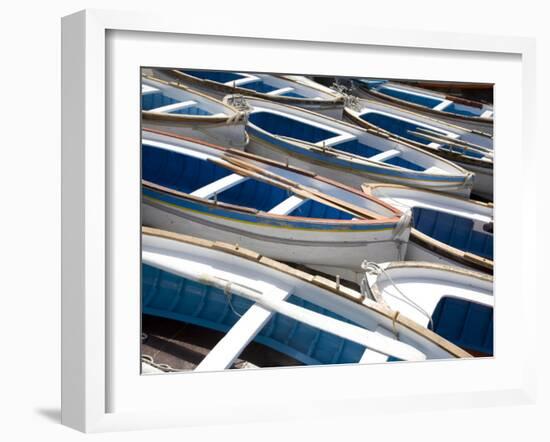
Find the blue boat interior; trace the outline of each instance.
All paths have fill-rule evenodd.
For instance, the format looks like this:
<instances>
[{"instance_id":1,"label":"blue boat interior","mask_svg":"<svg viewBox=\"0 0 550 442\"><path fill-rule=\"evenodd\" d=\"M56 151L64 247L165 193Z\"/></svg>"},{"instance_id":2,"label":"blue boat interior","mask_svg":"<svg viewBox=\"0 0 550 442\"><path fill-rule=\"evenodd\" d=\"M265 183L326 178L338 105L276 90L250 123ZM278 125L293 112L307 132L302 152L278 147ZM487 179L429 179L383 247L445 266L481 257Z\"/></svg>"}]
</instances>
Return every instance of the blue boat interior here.
<instances>
[{"instance_id":1,"label":"blue boat interior","mask_svg":"<svg viewBox=\"0 0 550 442\"><path fill-rule=\"evenodd\" d=\"M220 83L225 83L231 81L239 80L245 78L245 76L235 72L223 71L216 71L194 70L179 70L184 73L200 79L208 80Z\"/></svg>"},{"instance_id":2,"label":"blue boat interior","mask_svg":"<svg viewBox=\"0 0 550 442\"><path fill-rule=\"evenodd\" d=\"M388 115L382 114L374 111L370 111L360 115L361 119L376 126L396 135L425 145L429 145L431 141L429 139L410 133L425 128L422 125L407 121ZM483 157L483 154L476 151L467 150L457 146L452 146L444 144L440 145L440 149L454 152L477 158ZM439 133L443 136L446 136L446 133L435 128L430 127L428 130Z\"/></svg>"},{"instance_id":3,"label":"blue boat interior","mask_svg":"<svg viewBox=\"0 0 550 442\"><path fill-rule=\"evenodd\" d=\"M426 94L418 94L402 89L385 86L386 81L382 80L362 80L361 83L365 84L367 88L386 95L395 98L432 109L445 101L444 99ZM442 111L448 113L465 116L479 117L484 111L484 109L477 107L459 103L453 102L443 108Z\"/></svg>"},{"instance_id":4,"label":"blue boat interior","mask_svg":"<svg viewBox=\"0 0 550 442\"><path fill-rule=\"evenodd\" d=\"M417 229L421 232L439 241L463 251L475 254L484 258L493 260L493 235L487 232L481 232L474 229L474 224L473 220L448 213L426 208L414 207L412 211L413 217L413 227Z\"/></svg>"},{"instance_id":5,"label":"blue boat interior","mask_svg":"<svg viewBox=\"0 0 550 442\"><path fill-rule=\"evenodd\" d=\"M260 111L250 114L249 119L250 123L274 135L282 136L300 140L315 144L340 135L338 133L281 115L265 111ZM336 149L366 158L369 158L381 152L380 150L366 144L356 139L352 139L331 145ZM396 156L382 162L389 164L405 168L416 171L422 171L426 168L407 160L399 156Z\"/></svg>"},{"instance_id":6,"label":"blue boat interior","mask_svg":"<svg viewBox=\"0 0 550 442\"><path fill-rule=\"evenodd\" d=\"M142 144L142 178L147 181L178 191L188 194L234 172L214 163L191 156L144 144ZM287 191L279 187L251 178L249 178L217 194L217 201L252 208L262 211L269 211L291 196ZM354 218L351 214L310 199L287 215L294 216L325 219L348 220Z\"/></svg>"},{"instance_id":7,"label":"blue boat interior","mask_svg":"<svg viewBox=\"0 0 550 442\"><path fill-rule=\"evenodd\" d=\"M245 76L234 72L212 71L207 71L185 70L184 73L201 79L205 79L221 83L226 83L246 78ZM269 83L262 79L257 80L239 85L237 86L239 87L252 90L259 93L268 93L280 88ZM292 90L277 95L280 96L291 97L298 98L305 98L304 96Z\"/></svg>"},{"instance_id":8,"label":"blue boat interior","mask_svg":"<svg viewBox=\"0 0 550 442\"><path fill-rule=\"evenodd\" d=\"M425 145L427 145L431 142L425 138L409 133L416 131L420 128L425 128L424 126L400 119L389 115L381 114L375 111L370 111L360 115L361 119L371 124L394 134ZM440 133L442 136L446 136L445 132L440 131L435 128L430 127L429 130Z\"/></svg>"},{"instance_id":9,"label":"blue boat interior","mask_svg":"<svg viewBox=\"0 0 550 442\"><path fill-rule=\"evenodd\" d=\"M429 108L433 108L442 103L444 100L433 96L421 95L404 90L385 86L382 84L375 87L376 91L385 95Z\"/></svg>"},{"instance_id":10,"label":"blue boat interior","mask_svg":"<svg viewBox=\"0 0 550 442\"><path fill-rule=\"evenodd\" d=\"M465 116L473 116L478 117L485 111L481 108L475 107L458 103L453 102L441 110L445 112Z\"/></svg>"},{"instance_id":11,"label":"blue boat interior","mask_svg":"<svg viewBox=\"0 0 550 442\"><path fill-rule=\"evenodd\" d=\"M229 331L240 318L235 312L242 316L251 306L252 302L235 294L229 298L222 290L187 279L145 264L142 264L142 313L176 320L224 332ZM366 347L312 327L280 314L275 313L256 336L254 341L270 347L308 365L354 363L360 360ZM286 300L290 303L347 323L352 322L324 308L296 296L292 295ZM390 357L389 361L399 360Z\"/></svg>"},{"instance_id":12,"label":"blue boat interior","mask_svg":"<svg viewBox=\"0 0 550 442\"><path fill-rule=\"evenodd\" d=\"M262 79L256 81L244 84L240 86L240 87L258 92L259 93L268 93L273 91L279 89L279 87L268 84ZM306 97L296 92L291 90L277 95L280 96L299 98L304 98Z\"/></svg>"},{"instance_id":13,"label":"blue boat interior","mask_svg":"<svg viewBox=\"0 0 550 442\"><path fill-rule=\"evenodd\" d=\"M265 111L251 113L249 117L249 122L266 131L275 135L288 137L312 143L316 143L338 136L338 133L281 115Z\"/></svg>"},{"instance_id":14,"label":"blue boat interior","mask_svg":"<svg viewBox=\"0 0 550 442\"><path fill-rule=\"evenodd\" d=\"M168 96L167 96L161 91L143 94L142 95L142 110L149 111L161 107L181 102ZM211 113L204 109L197 103L189 106L169 111L168 113L190 115L211 115Z\"/></svg>"},{"instance_id":15,"label":"blue boat interior","mask_svg":"<svg viewBox=\"0 0 550 442\"><path fill-rule=\"evenodd\" d=\"M444 296L437 305L432 316L433 326L428 327L433 331L446 339L462 348L482 353L488 355L493 355L493 308L489 306L450 296Z\"/></svg>"}]
</instances>

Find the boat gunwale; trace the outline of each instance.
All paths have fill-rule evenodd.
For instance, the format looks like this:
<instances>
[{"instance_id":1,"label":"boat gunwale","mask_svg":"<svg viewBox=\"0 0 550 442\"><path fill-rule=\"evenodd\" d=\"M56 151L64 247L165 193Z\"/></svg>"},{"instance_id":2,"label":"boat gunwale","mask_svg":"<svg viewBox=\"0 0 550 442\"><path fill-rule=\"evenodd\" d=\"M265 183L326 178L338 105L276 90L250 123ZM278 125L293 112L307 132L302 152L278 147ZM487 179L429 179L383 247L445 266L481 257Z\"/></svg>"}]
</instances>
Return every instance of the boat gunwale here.
<instances>
[{"instance_id":1,"label":"boat gunwale","mask_svg":"<svg viewBox=\"0 0 550 442\"><path fill-rule=\"evenodd\" d=\"M411 231L409 241L415 242L431 251L442 254L445 257L456 261L469 267L473 267L479 271L493 273L494 269L494 261L473 253L464 251L455 247L451 246L428 235L411 226ZM407 186L381 183L366 183L361 186L364 192L371 195L376 198L373 192L378 188L389 187L400 189L427 192L435 195L447 197L462 201L467 201L479 206L488 208L492 208L492 205L479 201L459 197L459 196L447 194L442 195L438 192L432 190L411 188Z\"/></svg>"},{"instance_id":2,"label":"boat gunwale","mask_svg":"<svg viewBox=\"0 0 550 442\"><path fill-rule=\"evenodd\" d=\"M255 262L326 290L336 295L360 305L392 321L392 323L400 325L419 335L428 341L456 358L473 358L471 354L407 317L393 310L386 306L364 297L362 294L326 278L299 270L280 262L266 257L258 253L234 244L208 240L154 228L142 226L142 234L192 245L217 250L238 256L244 259Z\"/></svg>"}]
</instances>

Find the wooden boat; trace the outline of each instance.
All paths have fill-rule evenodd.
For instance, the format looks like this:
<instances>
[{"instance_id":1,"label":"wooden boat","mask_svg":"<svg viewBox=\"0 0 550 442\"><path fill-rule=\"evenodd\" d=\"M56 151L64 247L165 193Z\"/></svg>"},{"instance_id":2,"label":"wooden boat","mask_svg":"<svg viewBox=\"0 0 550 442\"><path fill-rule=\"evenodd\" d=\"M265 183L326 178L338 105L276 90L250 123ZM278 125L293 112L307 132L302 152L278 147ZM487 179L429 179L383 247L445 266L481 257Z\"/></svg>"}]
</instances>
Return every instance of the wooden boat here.
<instances>
[{"instance_id":1,"label":"wooden boat","mask_svg":"<svg viewBox=\"0 0 550 442\"><path fill-rule=\"evenodd\" d=\"M464 128L437 120L399 107L371 100L355 100L350 97L344 110L344 117L353 123L366 128L378 130L385 134L389 135L447 159L474 173L475 177L472 193L489 200L493 200L493 139Z\"/></svg>"},{"instance_id":2,"label":"wooden boat","mask_svg":"<svg viewBox=\"0 0 550 442\"><path fill-rule=\"evenodd\" d=\"M209 239L237 243L275 259L315 267L322 271L356 281L363 259L404 259L410 229L410 218L385 203L342 185L290 166L266 160L235 150L228 150L183 137L171 137L166 134L144 131L142 139L142 222L146 225Z\"/></svg>"},{"instance_id":3,"label":"wooden boat","mask_svg":"<svg viewBox=\"0 0 550 442\"><path fill-rule=\"evenodd\" d=\"M491 136L493 135L493 120L494 112L492 106L474 101L452 96L437 92L387 80L355 79L353 83L353 93L357 96L390 103L416 112L420 114L431 116L443 121L448 122Z\"/></svg>"},{"instance_id":4,"label":"wooden boat","mask_svg":"<svg viewBox=\"0 0 550 442\"><path fill-rule=\"evenodd\" d=\"M168 82L154 77L142 76L142 127L161 130L168 129L176 133L220 144L228 147L243 148L249 141L245 130L246 114L222 102L186 86Z\"/></svg>"},{"instance_id":5,"label":"wooden boat","mask_svg":"<svg viewBox=\"0 0 550 442\"><path fill-rule=\"evenodd\" d=\"M169 70L154 70L154 74L189 85L208 94L220 99L229 94L241 94L247 96L267 99L274 102L296 106L337 118L341 118L344 103L342 95L331 89L302 76L282 76L266 74L182 69L173 69Z\"/></svg>"},{"instance_id":6,"label":"wooden boat","mask_svg":"<svg viewBox=\"0 0 550 442\"><path fill-rule=\"evenodd\" d=\"M224 336L194 370L198 372L227 369L251 341L258 342L308 365L352 363L376 363L390 361L471 357L468 353L402 315L390 310L352 290L324 278L300 271L242 247L199 239L160 230L144 228L142 238L142 313L168 318L224 332Z\"/></svg>"},{"instance_id":7,"label":"wooden boat","mask_svg":"<svg viewBox=\"0 0 550 442\"><path fill-rule=\"evenodd\" d=\"M489 273L493 273L493 207L489 204L428 191L392 185L372 184L362 186L365 193L380 199L403 212L411 211L413 224L406 255L406 260L437 262L472 269Z\"/></svg>"},{"instance_id":8,"label":"wooden boat","mask_svg":"<svg viewBox=\"0 0 550 442\"><path fill-rule=\"evenodd\" d=\"M458 82L454 81L412 80L400 80L395 81L424 89L434 90L445 94L485 103L494 103L493 84L487 83Z\"/></svg>"},{"instance_id":9,"label":"wooden boat","mask_svg":"<svg viewBox=\"0 0 550 442\"><path fill-rule=\"evenodd\" d=\"M477 356L491 356L493 352L493 278L485 274L437 264L417 262L394 262L381 264L365 263L365 289L373 299L404 315L456 345Z\"/></svg>"},{"instance_id":10,"label":"wooden boat","mask_svg":"<svg viewBox=\"0 0 550 442\"><path fill-rule=\"evenodd\" d=\"M383 136L348 123L337 120L302 109L283 105L260 99L229 96L224 100L249 112L247 128L250 140L246 150L258 155L289 163L341 182L359 189L364 182L389 182L433 189L439 191L469 196L473 183L473 174L446 160L389 136Z\"/></svg>"}]
</instances>

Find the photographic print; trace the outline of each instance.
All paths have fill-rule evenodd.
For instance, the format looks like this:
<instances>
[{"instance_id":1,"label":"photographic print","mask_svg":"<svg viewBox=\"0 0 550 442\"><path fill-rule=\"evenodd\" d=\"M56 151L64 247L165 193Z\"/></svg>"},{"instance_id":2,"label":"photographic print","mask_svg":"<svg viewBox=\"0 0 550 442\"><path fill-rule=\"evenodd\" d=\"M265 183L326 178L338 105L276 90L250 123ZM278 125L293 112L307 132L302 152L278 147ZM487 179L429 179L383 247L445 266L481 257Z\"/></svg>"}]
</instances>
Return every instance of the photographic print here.
<instances>
[{"instance_id":1,"label":"photographic print","mask_svg":"<svg viewBox=\"0 0 550 442\"><path fill-rule=\"evenodd\" d=\"M349 77L201 70L186 68L142 67L141 72L142 305L141 374L344 364L390 363L493 356L493 239L494 235L493 198L493 85L413 79Z\"/></svg>"}]
</instances>

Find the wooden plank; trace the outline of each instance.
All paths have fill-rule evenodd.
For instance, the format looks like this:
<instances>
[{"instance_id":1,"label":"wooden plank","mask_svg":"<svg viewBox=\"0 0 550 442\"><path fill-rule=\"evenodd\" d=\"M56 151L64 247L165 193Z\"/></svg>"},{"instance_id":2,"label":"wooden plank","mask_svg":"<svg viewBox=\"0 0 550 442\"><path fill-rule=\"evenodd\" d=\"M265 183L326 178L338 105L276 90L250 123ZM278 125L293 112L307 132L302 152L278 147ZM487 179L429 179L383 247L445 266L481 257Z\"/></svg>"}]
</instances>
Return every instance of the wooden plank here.
<instances>
[{"instance_id":1,"label":"wooden plank","mask_svg":"<svg viewBox=\"0 0 550 442\"><path fill-rule=\"evenodd\" d=\"M146 84L142 84L142 95L146 95L158 92L160 92L160 90L154 87L150 86Z\"/></svg>"},{"instance_id":2,"label":"wooden plank","mask_svg":"<svg viewBox=\"0 0 550 442\"><path fill-rule=\"evenodd\" d=\"M274 313L274 312L262 307L257 304L253 304L231 329L216 345L201 362L195 369L195 371L212 371L221 370L229 368L247 346L262 329ZM291 294L283 290L273 288L269 293L271 298L283 301Z\"/></svg>"},{"instance_id":3,"label":"wooden plank","mask_svg":"<svg viewBox=\"0 0 550 442\"><path fill-rule=\"evenodd\" d=\"M261 255L254 251L241 247L237 244L231 244L218 241L215 241L212 246L213 249L219 250L254 261L258 261L261 257Z\"/></svg>"},{"instance_id":4,"label":"wooden plank","mask_svg":"<svg viewBox=\"0 0 550 442\"><path fill-rule=\"evenodd\" d=\"M302 205L306 200L302 198L293 195L283 201L277 205L268 212L269 214L284 215L288 214Z\"/></svg>"},{"instance_id":5,"label":"wooden plank","mask_svg":"<svg viewBox=\"0 0 550 442\"><path fill-rule=\"evenodd\" d=\"M238 174L234 173L219 179L192 192L190 195L201 198L208 199L214 195L222 192L226 190L239 184L248 179L249 178Z\"/></svg>"},{"instance_id":6,"label":"wooden plank","mask_svg":"<svg viewBox=\"0 0 550 442\"><path fill-rule=\"evenodd\" d=\"M292 87L282 87L284 88L277 89L267 93L267 95L281 95L281 94L293 91L295 89Z\"/></svg>"},{"instance_id":7,"label":"wooden plank","mask_svg":"<svg viewBox=\"0 0 550 442\"><path fill-rule=\"evenodd\" d=\"M193 100L187 100L189 101L180 102L167 105L152 109L148 112L161 113L169 112L173 111L193 106L193 105L197 104L197 102Z\"/></svg>"},{"instance_id":8,"label":"wooden plank","mask_svg":"<svg viewBox=\"0 0 550 442\"><path fill-rule=\"evenodd\" d=\"M367 348L366 348L359 362L361 364L374 363L387 362L388 356ZM375 329L375 333L377 333L387 337L392 338L393 336L391 332L387 330L380 326Z\"/></svg>"},{"instance_id":9,"label":"wooden plank","mask_svg":"<svg viewBox=\"0 0 550 442\"><path fill-rule=\"evenodd\" d=\"M369 158L369 160L374 161L378 161L382 162L390 159L400 155L401 153L402 152L396 149L390 149L390 150L379 153Z\"/></svg>"}]
</instances>

